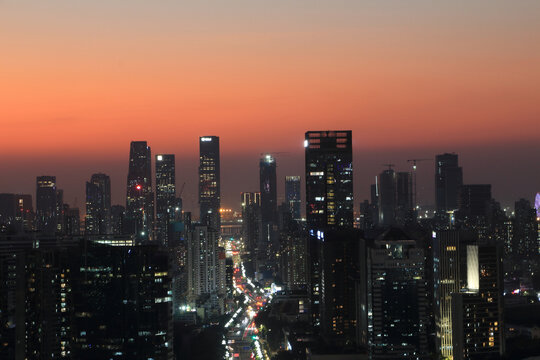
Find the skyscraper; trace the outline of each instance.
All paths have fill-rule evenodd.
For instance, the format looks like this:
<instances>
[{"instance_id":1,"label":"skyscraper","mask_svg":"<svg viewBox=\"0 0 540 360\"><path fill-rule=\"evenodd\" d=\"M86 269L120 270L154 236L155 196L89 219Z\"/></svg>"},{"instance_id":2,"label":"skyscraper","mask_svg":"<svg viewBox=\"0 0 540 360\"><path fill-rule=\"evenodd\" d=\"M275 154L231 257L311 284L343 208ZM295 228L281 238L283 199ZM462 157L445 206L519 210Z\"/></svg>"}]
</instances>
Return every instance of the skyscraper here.
<instances>
[{"instance_id":1,"label":"skyscraper","mask_svg":"<svg viewBox=\"0 0 540 360\"><path fill-rule=\"evenodd\" d=\"M57 199L56 176L39 176L36 180L37 189L36 190L36 230L51 234L55 233L56 231L58 221L57 204Z\"/></svg>"},{"instance_id":2,"label":"skyscraper","mask_svg":"<svg viewBox=\"0 0 540 360\"><path fill-rule=\"evenodd\" d=\"M276 250L277 236L277 187L276 160L272 155L267 154L261 157L259 165L260 173L261 214L262 228L262 237L267 244L268 248Z\"/></svg>"},{"instance_id":3,"label":"skyscraper","mask_svg":"<svg viewBox=\"0 0 540 360\"><path fill-rule=\"evenodd\" d=\"M146 141L132 141L130 147L129 169L128 173L127 182L126 217L127 233L136 234L137 238L144 240L151 239L152 235L154 212L151 169L151 150Z\"/></svg>"},{"instance_id":4,"label":"skyscraper","mask_svg":"<svg viewBox=\"0 0 540 360\"><path fill-rule=\"evenodd\" d=\"M220 156L219 137L215 136L204 136L199 138L200 152L199 179L199 194L200 216L200 222L213 228L219 232L220 230L220 215L219 211L220 207Z\"/></svg>"},{"instance_id":5,"label":"skyscraper","mask_svg":"<svg viewBox=\"0 0 540 360\"><path fill-rule=\"evenodd\" d=\"M161 154L156 156L155 164L156 168L156 240L166 247L169 242L170 225L174 222L175 218L176 196L175 173L175 156L171 154Z\"/></svg>"},{"instance_id":6,"label":"skyscraper","mask_svg":"<svg viewBox=\"0 0 540 360\"><path fill-rule=\"evenodd\" d=\"M416 241L409 238L399 230L392 228L384 233L381 237L375 240L373 245L367 249L367 312L368 316L367 327L369 340L370 359L427 359L427 338L428 310L426 281L423 250Z\"/></svg>"},{"instance_id":7,"label":"skyscraper","mask_svg":"<svg viewBox=\"0 0 540 360\"><path fill-rule=\"evenodd\" d=\"M261 200L261 194L253 192L245 192L241 194L242 214L242 233L245 249L249 252L251 263L246 265L251 277L253 271L255 262L257 255L257 248L263 246L262 237L261 208L260 210Z\"/></svg>"},{"instance_id":8,"label":"skyscraper","mask_svg":"<svg viewBox=\"0 0 540 360\"><path fill-rule=\"evenodd\" d=\"M393 169L389 169L382 172L379 177L380 182L379 189L379 224L385 226L395 225L396 220L396 202L397 198L396 191L396 175Z\"/></svg>"},{"instance_id":9,"label":"skyscraper","mask_svg":"<svg viewBox=\"0 0 540 360\"><path fill-rule=\"evenodd\" d=\"M321 248L324 232L328 228L336 228L353 229L353 182L352 159L352 131L327 131L312 131L306 132L304 141L305 153L306 205L307 227L309 232L308 249L310 261L310 290L312 317L313 322L316 326L320 325L321 290L321 273L322 269Z\"/></svg>"},{"instance_id":10,"label":"skyscraper","mask_svg":"<svg viewBox=\"0 0 540 360\"><path fill-rule=\"evenodd\" d=\"M414 219L413 198L412 174L409 172L398 172L396 178L396 220L399 225L403 225L413 220Z\"/></svg>"},{"instance_id":11,"label":"skyscraper","mask_svg":"<svg viewBox=\"0 0 540 360\"><path fill-rule=\"evenodd\" d=\"M111 193L110 176L99 173L91 176L90 182L86 182L86 205L85 228L86 234L111 234Z\"/></svg>"},{"instance_id":12,"label":"skyscraper","mask_svg":"<svg viewBox=\"0 0 540 360\"><path fill-rule=\"evenodd\" d=\"M352 159L352 131L310 131L305 133L305 140L304 144L305 150L306 192L306 211L308 228L312 230L328 227L353 227L353 182Z\"/></svg>"},{"instance_id":13,"label":"skyscraper","mask_svg":"<svg viewBox=\"0 0 540 360\"><path fill-rule=\"evenodd\" d=\"M435 173L435 191L436 209L440 212L444 212L454 210L458 208L458 201L460 189L463 183L463 177L462 168L458 166L458 155L446 153L436 156Z\"/></svg>"},{"instance_id":14,"label":"skyscraper","mask_svg":"<svg viewBox=\"0 0 540 360\"><path fill-rule=\"evenodd\" d=\"M435 308L435 320L437 331L437 346L440 352L443 357L451 357L453 356L452 309L452 294L458 293L467 286L467 246L476 244L476 235L472 232L452 230L437 232L434 238L434 286Z\"/></svg>"},{"instance_id":15,"label":"skyscraper","mask_svg":"<svg viewBox=\"0 0 540 360\"><path fill-rule=\"evenodd\" d=\"M300 180L300 176L286 176L285 181L285 193L286 201L292 215L293 219L297 220L301 218L301 197Z\"/></svg>"},{"instance_id":16,"label":"skyscraper","mask_svg":"<svg viewBox=\"0 0 540 360\"><path fill-rule=\"evenodd\" d=\"M487 244L483 245L467 245L467 287L458 293L452 294L452 326L453 358L457 360L466 359L478 359L499 358L504 352L505 345L503 307L503 271L501 251L499 246Z\"/></svg>"}]
</instances>

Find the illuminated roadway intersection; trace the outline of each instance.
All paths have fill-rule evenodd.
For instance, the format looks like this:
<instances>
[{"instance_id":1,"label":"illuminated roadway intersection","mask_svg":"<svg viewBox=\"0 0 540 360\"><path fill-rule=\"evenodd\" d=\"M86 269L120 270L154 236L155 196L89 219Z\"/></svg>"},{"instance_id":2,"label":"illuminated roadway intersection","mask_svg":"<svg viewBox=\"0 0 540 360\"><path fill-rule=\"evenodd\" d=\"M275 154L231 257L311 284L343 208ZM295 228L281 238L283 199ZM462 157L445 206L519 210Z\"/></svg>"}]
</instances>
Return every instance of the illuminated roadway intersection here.
<instances>
[{"instance_id":1,"label":"illuminated roadway intersection","mask_svg":"<svg viewBox=\"0 0 540 360\"><path fill-rule=\"evenodd\" d=\"M253 284L251 280L245 276L245 272L242 263L239 267L235 267L234 271L233 284L236 291L243 296L243 302L238 309L234 312L229 320L225 325L226 334L222 344L226 347L226 352L225 359L236 360L252 359L271 360L263 346L258 334L254 319L266 303L271 296Z\"/></svg>"}]
</instances>

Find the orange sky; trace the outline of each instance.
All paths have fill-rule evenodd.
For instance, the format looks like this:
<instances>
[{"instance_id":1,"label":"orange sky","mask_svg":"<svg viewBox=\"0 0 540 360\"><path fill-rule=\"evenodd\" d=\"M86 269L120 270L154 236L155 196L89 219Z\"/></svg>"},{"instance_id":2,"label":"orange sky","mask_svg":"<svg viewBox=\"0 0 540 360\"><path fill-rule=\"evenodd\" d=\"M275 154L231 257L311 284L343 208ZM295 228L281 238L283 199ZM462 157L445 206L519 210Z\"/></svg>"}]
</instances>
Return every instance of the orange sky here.
<instances>
[{"instance_id":1,"label":"orange sky","mask_svg":"<svg viewBox=\"0 0 540 360\"><path fill-rule=\"evenodd\" d=\"M0 151L13 162L17 159L75 157L80 160L111 156L124 158L130 140L148 140L154 150L196 156L198 135L219 134L228 154L269 151L296 151L306 130L332 128L353 129L355 148L368 150L422 147L454 147L484 144L536 142L540 141L540 21L539 1L489 1L434 3L430 1L391 1L372 4L361 1L275 1L271 3L241 0L235 2L220 0L183 4L173 1L131 1L85 2L9 0L0 1Z\"/></svg>"}]
</instances>

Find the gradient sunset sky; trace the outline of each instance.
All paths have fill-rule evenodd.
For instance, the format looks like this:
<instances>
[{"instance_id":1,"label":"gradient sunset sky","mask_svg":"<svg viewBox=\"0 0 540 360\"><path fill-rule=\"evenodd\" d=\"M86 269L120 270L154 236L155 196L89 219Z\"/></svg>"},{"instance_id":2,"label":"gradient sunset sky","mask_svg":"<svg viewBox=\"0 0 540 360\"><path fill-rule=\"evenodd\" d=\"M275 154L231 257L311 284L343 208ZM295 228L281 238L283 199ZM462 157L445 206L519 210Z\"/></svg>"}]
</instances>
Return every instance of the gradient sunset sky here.
<instances>
[{"instance_id":1,"label":"gradient sunset sky","mask_svg":"<svg viewBox=\"0 0 540 360\"><path fill-rule=\"evenodd\" d=\"M36 175L57 175L58 186L65 189L65 201L84 210L84 184L95 171L111 174L114 203L124 204L130 140L147 140L154 153L174 153L177 157L177 183L187 182L184 197L187 210L195 210L199 135L219 135L222 147L222 189L224 205L238 208L240 191L258 191L258 157L261 152L287 152L278 156L280 188L285 175L303 175L303 135L306 130L353 129L356 204L368 196L373 177L384 169L383 163L394 162L397 170L408 170L407 158L427 158L442 152L458 152L466 183L493 183L493 196L507 206L522 196L532 201L540 186L540 1L415 1L217 0L211 1L133 0L87 1L49 0L0 0L0 192L34 193ZM424 162L419 174L420 200L433 203L433 162Z\"/></svg>"}]
</instances>

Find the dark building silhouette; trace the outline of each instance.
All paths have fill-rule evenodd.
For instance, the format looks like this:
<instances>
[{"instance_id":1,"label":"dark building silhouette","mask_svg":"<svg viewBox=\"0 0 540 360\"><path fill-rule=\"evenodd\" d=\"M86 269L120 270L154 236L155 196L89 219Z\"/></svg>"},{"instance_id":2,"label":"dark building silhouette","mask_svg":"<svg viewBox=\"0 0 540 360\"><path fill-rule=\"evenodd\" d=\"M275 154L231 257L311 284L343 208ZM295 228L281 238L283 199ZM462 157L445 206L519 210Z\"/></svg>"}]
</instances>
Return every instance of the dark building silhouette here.
<instances>
[{"instance_id":1,"label":"dark building silhouette","mask_svg":"<svg viewBox=\"0 0 540 360\"><path fill-rule=\"evenodd\" d=\"M32 195L2 193L4 194L0 194L0 229L4 228L7 231L29 231L33 230L33 226L34 214L33 210Z\"/></svg>"},{"instance_id":2,"label":"dark building silhouette","mask_svg":"<svg viewBox=\"0 0 540 360\"><path fill-rule=\"evenodd\" d=\"M156 191L156 240L162 245L167 246L169 242L169 236L171 232L171 227L175 220L176 196L175 169L175 156L171 154L158 154L155 159Z\"/></svg>"},{"instance_id":3,"label":"dark building silhouette","mask_svg":"<svg viewBox=\"0 0 540 360\"><path fill-rule=\"evenodd\" d=\"M248 263L245 270L252 276L255 268L258 255L261 253L261 258L265 253L265 242L263 242L262 233L261 210L261 194L257 192L245 192L241 194L242 214L242 236L245 248L248 253ZM259 253L258 249L262 249Z\"/></svg>"},{"instance_id":4,"label":"dark building silhouette","mask_svg":"<svg viewBox=\"0 0 540 360\"><path fill-rule=\"evenodd\" d=\"M99 173L100 174L93 174L89 182L86 182L86 205L85 228L85 234L111 234L111 192L110 177L107 175Z\"/></svg>"},{"instance_id":5,"label":"dark building silhouette","mask_svg":"<svg viewBox=\"0 0 540 360\"><path fill-rule=\"evenodd\" d=\"M489 212L491 199L491 185L487 184L476 184L472 185L464 185L460 188L459 209L461 216L472 219L483 218L487 218Z\"/></svg>"},{"instance_id":6,"label":"dark building silhouette","mask_svg":"<svg viewBox=\"0 0 540 360\"><path fill-rule=\"evenodd\" d=\"M215 136L204 136L199 138L200 155L199 176L199 194L200 216L200 222L213 228L219 232L220 230L220 215L219 211L220 207L220 152L219 137Z\"/></svg>"},{"instance_id":7,"label":"dark building silhouette","mask_svg":"<svg viewBox=\"0 0 540 360\"><path fill-rule=\"evenodd\" d=\"M321 253L322 235L327 228L335 228L352 229L354 220L353 213L353 180L352 157L352 131L306 131L304 143L305 151L306 206L307 228L309 233L308 248L310 280L309 280L312 316L313 322L316 326L320 326L321 288L322 290L321 278L322 264Z\"/></svg>"},{"instance_id":8,"label":"dark building silhouette","mask_svg":"<svg viewBox=\"0 0 540 360\"><path fill-rule=\"evenodd\" d=\"M126 233L125 214L125 207L120 205L112 205L111 208L111 228L112 234L119 235Z\"/></svg>"},{"instance_id":9,"label":"dark building silhouette","mask_svg":"<svg viewBox=\"0 0 540 360\"><path fill-rule=\"evenodd\" d=\"M36 180L36 230L53 235L56 231L58 222L57 197L56 177L52 176L39 176Z\"/></svg>"},{"instance_id":10,"label":"dark building silhouette","mask_svg":"<svg viewBox=\"0 0 540 360\"><path fill-rule=\"evenodd\" d=\"M529 201L525 199L521 199L515 203L514 216L512 223L513 232L510 244L511 248L511 253L521 258L526 258L531 259L538 258L539 253L538 232L536 216L536 212Z\"/></svg>"},{"instance_id":11,"label":"dark building silhouette","mask_svg":"<svg viewBox=\"0 0 540 360\"><path fill-rule=\"evenodd\" d=\"M145 241L152 238L153 223L154 217L154 204L152 188L151 150L146 141L132 141L130 147L129 168L127 180L126 214L125 219L126 229L126 233L131 234L135 234L138 240Z\"/></svg>"},{"instance_id":12,"label":"dark building silhouette","mask_svg":"<svg viewBox=\"0 0 540 360\"><path fill-rule=\"evenodd\" d=\"M445 154L437 155L435 165L435 191L436 211L443 212L454 210L458 208L458 202L460 189L463 183L463 177L462 168L458 166L458 155L446 153Z\"/></svg>"},{"instance_id":13,"label":"dark building silhouette","mask_svg":"<svg viewBox=\"0 0 540 360\"><path fill-rule=\"evenodd\" d=\"M379 176L379 194L378 198L379 202L378 206L379 208L379 225L384 226L390 226L396 224L396 214L397 196L396 192L397 188L396 181L396 175L393 169L389 169L383 171Z\"/></svg>"},{"instance_id":14,"label":"dark building silhouette","mask_svg":"<svg viewBox=\"0 0 540 360\"><path fill-rule=\"evenodd\" d=\"M301 219L301 193L300 176L286 176L285 181L285 198L292 216L296 220Z\"/></svg>"},{"instance_id":15,"label":"dark building silhouette","mask_svg":"<svg viewBox=\"0 0 540 360\"><path fill-rule=\"evenodd\" d=\"M362 342L369 345L370 359L428 359L428 335L427 330L429 319L428 294L425 264L424 260L425 254L418 241L411 239L398 228L390 228L367 246L362 252L361 262L362 270L361 285L358 289L360 315L358 324ZM362 310L365 305L366 309Z\"/></svg>"},{"instance_id":16,"label":"dark building silhouette","mask_svg":"<svg viewBox=\"0 0 540 360\"><path fill-rule=\"evenodd\" d=\"M396 223L402 226L410 223L414 221L415 214L413 202L413 187L412 174L408 172L398 172L396 175Z\"/></svg>"},{"instance_id":17,"label":"dark building silhouette","mask_svg":"<svg viewBox=\"0 0 540 360\"><path fill-rule=\"evenodd\" d=\"M321 234L321 286L320 306L321 332L329 342L338 345L344 345L354 341L356 334L356 306L355 281L358 268L359 256L359 247L361 235L360 230L350 229L329 229Z\"/></svg>"},{"instance_id":18,"label":"dark building silhouette","mask_svg":"<svg viewBox=\"0 0 540 360\"><path fill-rule=\"evenodd\" d=\"M80 217L79 208L71 208L68 204L64 204L64 209L63 213L64 225L63 223L64 234L70 236L75 236L80 235L81 231Z\"/></svg>"}]
</instances>

